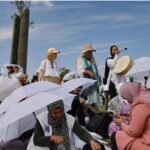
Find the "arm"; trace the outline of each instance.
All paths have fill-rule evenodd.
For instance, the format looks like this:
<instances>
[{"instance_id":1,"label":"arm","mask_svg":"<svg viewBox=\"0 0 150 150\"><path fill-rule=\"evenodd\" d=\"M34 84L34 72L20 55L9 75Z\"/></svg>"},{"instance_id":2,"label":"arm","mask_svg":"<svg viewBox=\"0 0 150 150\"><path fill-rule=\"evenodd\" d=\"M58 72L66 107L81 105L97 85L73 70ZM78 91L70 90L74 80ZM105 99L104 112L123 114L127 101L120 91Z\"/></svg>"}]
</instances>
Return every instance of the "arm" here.
<instances>
[{"instance_id":1,"label":"arm","mask_svg":"<svg viewBox=\"0 0 150 150\"><path fill-rule=\"evenodd\" d=\"M56 135L46 136L45 137L44 132L39 122L40 121L37 121L35 126L34 133L33 141L36 146L45 147L51 147L51 146L53 143L58 144L63 144L64 142L64 140L62 136Z\"/></svg>"},{"instance_id":2,"label":"arm","mask_svg":"<svg viewBox=\"0 0 150 150\"><path fill-rule=\"evenodd\" d=\"M85 129L81 127L77 121L76 120L73 127L73 131L79 138L87 143L90 143L91 140L93 140L93 138Z\"/></svg>"},{"instance_id":3,"label":"arm","mask_svg":"<svg viewBox=\"0 0 150 150\"><path fill-rule=\"evenodd\" d=\"M40 121L37 121L35 126L34 133L33 141L36 146L46 147L50 147L51 143L50 140L50 136L44 136L44 132L39 122Z\"/></svg>"},{"instance_id":4,"label":"arm","mask_svg":"<svg viewBox=\"0 0 150 150\"><path fill-rule=\"evenodd\" d=\"M55 60L56 68L56 69L60 76L60 70L58 66L56 61Z\"/></svg>"},{"instance_id":5,"label":"arm","mask_svg":"<svg viewBox=\"0 0 150 150\"><path fill-rule=\"evenodd\" d=\"M77 61L77 70L80 76L82 77L83 75L84 70L85 71L83 63L83 60L81 56L80 56Z\"/></svg>"},{"instance_id":6,"label":"arm","mask_svg":"<svg viewBox=\"0 0 150 150\"><path fill-rule=\"evenodd\" d=\"M41 63L41 64L38 70L39 74L38 80L41 81L43 79L45 71L46 65L46 60L43 60Z\"/></svg>"},{"instance_id":7,"label":"arm","mask_svg":"<svg viewBox=\"0 0 150 150\"><path fill-rule=\"evenodd\" d=\"M107 60L107 64L109 68L113 68L115 65L119 57L118 55L115 55L114 59L109 59Z\"/></svg>"},{"instance_id":8,"label":"arm","mask_svg":"<svg viewBox=\"0 0 150 150\"><path fill-rule=\"evenodd\" d=\"M87 143L90 143L92 150L101 150L101 147L99 143L98 145L98 143L94 141L93 137L84 129L78 124L79 123L75 121L73 128L73 132L81 139Z\"/></svg>"},{"instance_id":9,"label":"arm","mask_svg":"<svg viewBox=\"0 0 150 150\"><path fill-rule=\"evenodd\" d=\"M131 120L129 125L122 125L122 128L124 131L125 132L130 136L132 137L136 137L140 136L143 132L147 119L149 115L149 108L150 107L146 106L146 104L141 103L136 105L133 108L131 116Z\"/></svg>"}]
</instances>

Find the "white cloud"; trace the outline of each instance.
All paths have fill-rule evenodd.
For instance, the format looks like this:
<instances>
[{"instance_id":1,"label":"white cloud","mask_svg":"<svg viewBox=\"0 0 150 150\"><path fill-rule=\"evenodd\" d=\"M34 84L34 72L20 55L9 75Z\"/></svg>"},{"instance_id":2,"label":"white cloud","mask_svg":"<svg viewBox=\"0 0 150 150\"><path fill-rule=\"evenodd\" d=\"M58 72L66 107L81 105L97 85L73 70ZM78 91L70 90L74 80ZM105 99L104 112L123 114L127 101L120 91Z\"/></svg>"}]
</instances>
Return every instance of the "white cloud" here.
<instances>
[{"instance_id":1,"label":"white cloud","mask_svg":"<svg viewBox=\"0 0 150 150\"><path fill-rule=\"evenodd\" d=\"M139 42L145 40L149 40L150 38L150 37L143 37L145 38L130 40L124 41L120 41L105 43L99 44L95 43L97 44L93 44L93 46L96 50L96 53L107 53L109 50L110 45L114 45L114 44L119 46L121 49L125 47L122 47L126 44L127 45L128 43L128 45ZM80 52L81 52L83 45L79 45L81 46L77 46L70 48L72 50L68 51L64 51L63 53L60 54L63 55L69 55L76 54ZM74 51L77 50L79 51Z\"/></svg>"},{"instance_id":2,"label":"white cloud","mask_svg":"<svg viewBox=\"0 0 150 150\"><path fill-rule=\"evenodd\" d=\"M39 1L33 0L31 3L32 6L31 11L37 12L36 11L40 12L50 10L54 5L52 1L47 0Z\"/></svg>"},{"instance_id":3,"label":"white cloud","mask_svg":"<svg viewBox=\"0 0 150 150\"><path fill-rule=\"evenodd\" d=\"M0 40L4 40L12 38L12 28L11 27L7 27L5 28L0 28Z\"/></svg>"},{"instance_id":4,"label":"white cloud","mask_svg":"<svg viewBox=\"0 0 150 150\"><path fill-rule=\"evenodd\" d=\"M108 20L114 21L118 21L116 22L122 21L126 21L131 20L135 17L134 16L127 14L109 14L107 15L98 15L91 17L91 20L95 20L99 21L103 20L107 20L110 21Z\"/></svg>"},{"instance_id":5,"label":"white cloud","mask_svg":"<svg viewBox=\"0 0 150 150\"><path fill-rule=\"evenodd\" d=\"M53 43L62 42L68 41L71 39L68 37L75 35L75 31L66 27L63 25L59 23L38 23L40 24L35 24L35 28L30 30L30 38L33 39L39 40L44 41L42 40L48 39L49 42L55 42Z\"/></svg>"}]
</instances>

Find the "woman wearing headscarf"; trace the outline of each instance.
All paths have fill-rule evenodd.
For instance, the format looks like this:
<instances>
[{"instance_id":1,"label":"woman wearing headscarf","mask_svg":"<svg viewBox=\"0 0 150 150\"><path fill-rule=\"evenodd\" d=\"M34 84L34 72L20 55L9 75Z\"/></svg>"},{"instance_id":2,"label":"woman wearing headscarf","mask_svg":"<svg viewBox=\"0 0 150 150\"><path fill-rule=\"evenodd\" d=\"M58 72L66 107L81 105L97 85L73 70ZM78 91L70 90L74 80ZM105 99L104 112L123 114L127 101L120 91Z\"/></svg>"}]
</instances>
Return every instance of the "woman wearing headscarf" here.
<instances>
[{"instance_id":1,"label":"woman wearing headscarf","mask_svg":"<svg viewBox=\"0 0 150 150\"><path fill-rule=\"evenodd\" d=\"M118 45L113 45L110 47L110 51L111 57L110 57L106 59L105 67L105 71L104 75L103 84L107 86L103 86L108 88L105 89L104 87L104 90L109 91L110 99L111 99L117 95L116 88L117 84L122 83L120 82L125 82L126 80L126 78L122 75L117 75L114 71L114 67L119 57L119 50L117 46Z\"/></svg>"},{"instance_id":2,"label":"woman wearing headscarf","mask_svg":"<svg viewBox=\"0 0 150 150\"><path fill-rule=\"evenodd\" d=\"M83 46L83 50L77 61L77 69L80 76L83 77L92 79L96 80L95 86L94 84L93 86L88 88L86 93L88 93L88 96L86 95L88 99L89 104L91 104L95 103L99 105L99 87L101 83L101 81L97 66L95 59L94 60L93 52L97 52L96 51L91 44L86 44Z\"/></svg>"},{"instance_id":3,"label":"woman wearing headscarf","mask_svg":"<svg viewBox=\"0 0 150 150\"><path fill-rule=\"evenodd\" d=\"M121 96L127 100L128 102L132 104L131 113L131 117L128 123L124 121L124 119L120 117L118 118L120 119L115 119L115 122L120 126L122 130L115 133L112 136L113 149L116 150L149 150L150 148L150 91L146 89L142 88L140 83L126 83L122 85L120 89Z\"/></svg>"},{"instance_id":4,"label":"woman wearing headscarf","mask_svg":"<svg viewBox=\"0 0 150 150\"><path fill-rule=\"evenodd\" d=\"M120 83L119 85L118 83L117 90L118 95L112 99L111 100L109 103L108 108L107 112L108 110L108 112L112 112L112 117L114 118L118 116L119 115L123 117L123 116L127 118L129 117L131 109L131 104L126 101L126 100L122 98L120 93L120 89L123 84L124 83ZM108 129L108 133L111 138L112 133L113 133L121 129L120 126L117 125L114 121L114 119L110 124Z\"/></svg>"},{"instance_id":5,"label":"woman wearing headscarf","mask_svg":"<svg viewBox=\"0 0 150 150\"><path fill-rule=\"evenodd\" d=\"M73 138L73 133L74 133L83 140L88 143L90 143L93 150L99 150L101 149L99 144L95 142L90 134L86 131L77 123L73 117L69 115L64 113L64 105L62 100L61 100L54 102L47 106L48 112L41 113L37 118L38 119L36 124L35 127L34 133L33 140L34 145L37 145L34 147L40 147L47 148L42 150L47 150L49 149L54 150L58 150L60 146L62 149L62 146L64 150L75 150ZM31 150L31 146L30 149Z\"/></svg>"},{"instance_id":6,"label":"woman wearing headscarf","mask_svg":"<svg viewBox=\"0 0 150 150\"><path fill-rule=\"evenodd\" d=\"M47 54L47 59L42 60L41 64L38 70L37 70L39 74L39 79L37 80L41 81L42 80L52 82L58 84L60 84L60 73L59 68L56 62L58 52L59 54L60 52L55 48L49 48Z\"/></svg>"}]
</instances>

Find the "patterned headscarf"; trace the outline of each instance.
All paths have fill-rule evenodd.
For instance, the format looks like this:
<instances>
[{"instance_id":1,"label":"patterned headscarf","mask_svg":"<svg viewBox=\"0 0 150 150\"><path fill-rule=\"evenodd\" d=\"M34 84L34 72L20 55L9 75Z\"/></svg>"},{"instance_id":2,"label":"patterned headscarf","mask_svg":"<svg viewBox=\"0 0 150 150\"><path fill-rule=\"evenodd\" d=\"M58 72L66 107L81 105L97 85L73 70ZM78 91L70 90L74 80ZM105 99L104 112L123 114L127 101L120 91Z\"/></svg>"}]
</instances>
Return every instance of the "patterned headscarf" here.
<instances>
[{"instance_id":1,"label":"patterned headscarf","mask_svg":"<svg viewBox=\"0 0 150 150\"><path fill-rule=\"evenodd\" d=\"M143 103L147 103L150 107L150 91L146 89L143 88L140 83L135 82L133 83L125 83L121 86L120 91L121 96L126 99L129 103L132 103L136 101L140 101L138 100L145 102Z\"/></svg>"},{"instance_id":2,"label":"patterned headscarf","mask_svg":"<svg viewBox=\"0 0 150 150\"><path fill-rule=\"evenodd\" d=\"M70 150L70 142L69 135L68 126L66 118L66 117L65 113L63 117L61 118L63 119L57 120L56 120L52 117L52 113L55 109L60 108L64 110L64 104L62 100L60 100L55 102L54 102L50 104L47 106L48 112L48 122L52 127L52 134L55 135L59 135L63 137L64 139L64 145L66 150ZM53 149L51 150L55 149L53 150L57 149L58 145L59 144L53 144L51 148Z\"/></svg>"}]
</instances>

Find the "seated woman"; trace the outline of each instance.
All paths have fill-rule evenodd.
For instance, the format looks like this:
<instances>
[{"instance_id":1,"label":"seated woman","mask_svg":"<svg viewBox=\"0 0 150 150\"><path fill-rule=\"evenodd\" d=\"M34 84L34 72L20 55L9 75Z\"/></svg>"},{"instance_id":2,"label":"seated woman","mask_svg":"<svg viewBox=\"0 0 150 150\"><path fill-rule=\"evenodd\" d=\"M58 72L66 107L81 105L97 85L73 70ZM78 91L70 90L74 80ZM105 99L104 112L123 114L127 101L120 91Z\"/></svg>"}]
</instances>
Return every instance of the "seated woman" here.
<instances>
[{"instance_id":1,"label":"seated woman","mask_svg":"<svg viewBox=\"0 0 150 150\"><path fill-rule=\"evenodd\" d=\"M67 113L71 115L76 118L76 119L81 126L85 126L85 116L84 107L85 103L84 99L85 100L81 95L82 86L81 86L77 88L71 92L71 93L76 95L73 100L71 106L71 111L70 109Z\"/></svg>"},{"instance_id":2,"label":"seated woman","mask_svg":"<svg viewBox=\"0 0 150 150\"><path fill-rule=\"evenodd\" d=\"M130 110L131 112L131 104L126 101L126 100L121 97L120 92L120 88L123 84L124 83L120 83L119 85L118 83L117 90L118 95L112 99L111 100L109 103L108 108L108 110L106 111L114 113L113 114L112 118L113 117L114 118L118 116L119 115L125 118L125 117L128 118L129 118ZM117 125L114 120L110 123L108 130L109 135L111 138L112 133L117 131L121 129L120 126Z\"/></svg>"},{"instance_id":3,"label":"seated woman","mask_svg":"<svg viewBox=\"0 0 150 150\"><path fill-rule=\"evenodd\" d=\"M132 104L131 113L131 118L129 122L127 123L125 123L123 118L121 117L118 118L120 119L115 119L115 122L120 126L122 130L112 134L111 138L112 142L112 146L113 150L149 150L150 148L150 91L147 90L142 88L140 83L126 83L122 85L120 89L121 96L127 100L128 102Z\"/></svg>"},{"instance_id":4,"label":"seated woman","mask_svg":"<svg viewBox=\"0 0 150 150\"><path fill-rule=\"evenodd\" d=\"M60 145L66 150L75 150L73 138L73 133L74 133L81 139L87 143L90 143L92 149L95 150L101 150L101 146L96 142L93 140L92 136L79 125L72 116L69 115L64 113L64 105L62 100L61 100L54 102L47 106L48 112L44 112L37 116L37 124L36 122L34 133L28 146L28 150L34 149L35 150L40 148L44 150L52 149L53 150L57 150Z\"/></svg>"}]
</instances>

